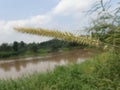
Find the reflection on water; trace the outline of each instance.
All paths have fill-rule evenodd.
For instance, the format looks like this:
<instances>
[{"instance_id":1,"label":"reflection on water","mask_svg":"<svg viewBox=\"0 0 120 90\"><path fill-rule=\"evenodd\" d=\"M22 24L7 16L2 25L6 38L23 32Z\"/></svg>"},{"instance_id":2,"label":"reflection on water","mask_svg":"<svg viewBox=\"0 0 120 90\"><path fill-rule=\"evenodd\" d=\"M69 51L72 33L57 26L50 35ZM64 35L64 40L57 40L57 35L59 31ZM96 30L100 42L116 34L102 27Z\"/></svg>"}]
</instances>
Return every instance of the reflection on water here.
<instances>
[{"instance_id":1,"label":"reflection on water","mask_svg":"<svg viewBox=\"0 0 120 90\"><path fill-rule=\"evenodd\" d=\"M67 63L74 62L78 63L84 60L84 58L88 58L89 57L91 53L87 51L83 52L83 51L74 50L74 51L63 53L55 53L50 55L46 57L34 57L21 59L13 60L6 60L8 61L4 60L0 61L0 79L12 78L16 78L20 76L30 74L34 72L44 72L49 71L54 69L56 65L66 65Z\"/></svg>"}]
</instances>

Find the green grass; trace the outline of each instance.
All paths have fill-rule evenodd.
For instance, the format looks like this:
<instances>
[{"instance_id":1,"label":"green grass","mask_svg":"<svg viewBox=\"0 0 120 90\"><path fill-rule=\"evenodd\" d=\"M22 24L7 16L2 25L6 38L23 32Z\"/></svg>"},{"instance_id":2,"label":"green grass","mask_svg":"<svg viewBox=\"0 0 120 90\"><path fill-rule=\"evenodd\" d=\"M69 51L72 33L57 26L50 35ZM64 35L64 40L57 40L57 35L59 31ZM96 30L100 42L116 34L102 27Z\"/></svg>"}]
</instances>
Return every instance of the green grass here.
<instances>
[{"instance_id":1,"label":"green grass","mask_svg":"<svg viewBox=\"0 0 120 90\"><path fill-rule=\"evenodd\" d=\"M3 52L5 53L0 52L0 59L5 59L9 60L10 59L17 58L30 57L41 56L45 56L49 54L48 52L51 51L47 48L45 49L41 49L37 51L39 52L35 52L28 50L22 53L17 54L13 54L15 53L13 52L8 53L10 52Z\"/></svg>"},{"instance_id":2,"label":"green grass","mask_svg":"<svg viewBox=\"0 0 120 90\"><path fill-rule=\"evenodd\" d=\"M86 61L80 64L71 64L64 66L57 66L55 70L51 72L49 72L42 74L38 73L28 76L30 77L25 77L14 80L0 80L0 90L120 90L120 55L115 54L111 53L103 53L103 54L93 59L89 60Z\"/></svg>"}]
</instances>

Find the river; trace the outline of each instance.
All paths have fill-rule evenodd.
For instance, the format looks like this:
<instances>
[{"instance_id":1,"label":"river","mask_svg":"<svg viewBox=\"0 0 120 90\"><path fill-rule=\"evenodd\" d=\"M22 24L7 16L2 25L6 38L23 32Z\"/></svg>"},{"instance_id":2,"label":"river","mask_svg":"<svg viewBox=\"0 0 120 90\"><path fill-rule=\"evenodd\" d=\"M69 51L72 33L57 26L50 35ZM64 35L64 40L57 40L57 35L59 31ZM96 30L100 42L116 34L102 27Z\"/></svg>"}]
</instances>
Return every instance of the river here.
<instances>
[{"instance_id":1,"label":"river","mask_svg":"<svg viewBox=\"0 0 120 90\"><path fill-rule=\"evenodd\" d=\"M54 68L58 65L65 65L69 63L79 63L84 61L85 59L90 57L91 56L91 52L86 50L83 51L79 50L72 50L68 52L66 52L52 53L46 56L42 57L38 56L36 57L22 58L18 58L10 60L0 60L0 79L5 79L14 78L12 79L17 78L23 76L23 75L26 76L33 73L38 72L42 73L47 71L54 70Z\"/></svg>"}]
</instances>

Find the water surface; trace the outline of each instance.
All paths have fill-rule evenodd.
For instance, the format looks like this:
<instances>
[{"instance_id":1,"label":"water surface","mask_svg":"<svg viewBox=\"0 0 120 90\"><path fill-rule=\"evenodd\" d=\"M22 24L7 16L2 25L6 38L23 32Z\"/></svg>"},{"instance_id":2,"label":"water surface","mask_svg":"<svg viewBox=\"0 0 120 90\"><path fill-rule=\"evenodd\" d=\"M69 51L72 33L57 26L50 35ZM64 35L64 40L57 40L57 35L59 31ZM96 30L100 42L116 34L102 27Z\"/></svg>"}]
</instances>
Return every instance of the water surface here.
<instances>
[{"instance_id":1,"label":"water surface","mask_svg":"<svg viewBox=\"0 0 120 90\"><path fill-rule=\"evenodd\" d=\"M69 63L79 63L83 61L87 58L91 56L91 52L87 51L75 50L73 50L69 52L59 53L54 53L47 55L49 56L43 57L35 57L23 58L19 58L11 60L1 60L0 63L0 79L15 78L25 75L25 76L29 74L31 74L37 72L41 72L41 73L52 70L56 67L54 66L61 65L65 65Z\"/></svg>"}]
</instances>

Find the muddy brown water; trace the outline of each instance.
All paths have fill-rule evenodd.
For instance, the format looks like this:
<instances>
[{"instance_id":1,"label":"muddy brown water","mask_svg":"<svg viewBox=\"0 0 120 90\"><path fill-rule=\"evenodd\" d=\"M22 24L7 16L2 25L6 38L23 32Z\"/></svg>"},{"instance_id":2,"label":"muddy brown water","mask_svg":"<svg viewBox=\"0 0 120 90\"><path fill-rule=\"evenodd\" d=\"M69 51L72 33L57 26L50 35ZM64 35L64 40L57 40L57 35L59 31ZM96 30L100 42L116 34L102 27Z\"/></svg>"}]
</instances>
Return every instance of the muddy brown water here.
<instances>
[{"instance_id":1,"label":"muddy brown water","mask_svg":"<svg viewBox=\"0 0 120 90\"><path fill-rule=\"evenodd\" d=\"M33 73L38 72L42 73L48 71L53 70L56 66L61 65L66 65L66 64L74 62L75 63L79 63L85 60L85 59L90 57L91 56L91 52L86 50L83 51L79 50L73 50L68 52L54 53L47 55L49 56L39 57L41 56L37 57L21 58L19 58L11 60L0 60L0 79L5 79L14 78L12 79L19 77L24 76L22 75L26 76Z\"/></svg>"}]
</instances>

